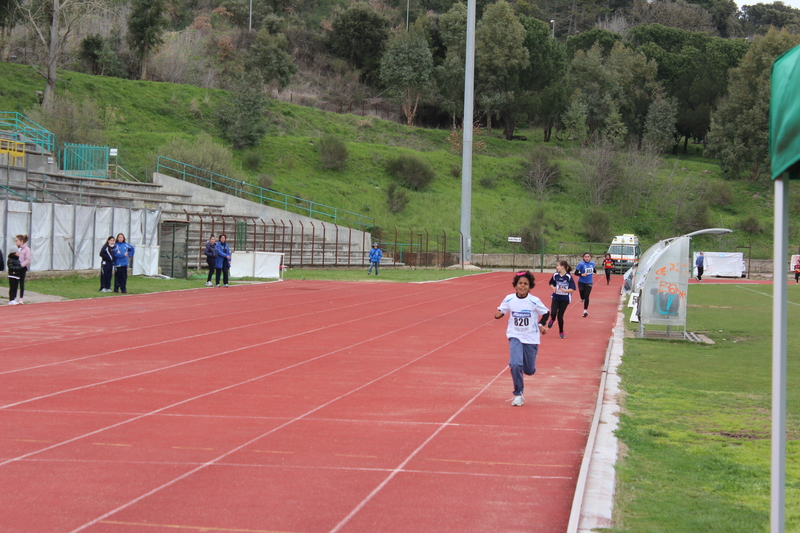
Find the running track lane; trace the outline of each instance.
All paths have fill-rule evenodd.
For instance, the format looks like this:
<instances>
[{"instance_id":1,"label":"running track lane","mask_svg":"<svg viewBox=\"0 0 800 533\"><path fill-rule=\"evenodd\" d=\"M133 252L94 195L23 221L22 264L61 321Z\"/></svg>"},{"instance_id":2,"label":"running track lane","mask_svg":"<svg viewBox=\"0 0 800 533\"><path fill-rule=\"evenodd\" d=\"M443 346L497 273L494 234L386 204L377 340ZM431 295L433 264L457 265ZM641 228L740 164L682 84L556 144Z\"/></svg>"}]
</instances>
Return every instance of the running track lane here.
<instances>
[{"instance_id":1,"label":"running track lane","mask_svg":"<svg viewBox=\"0 0 800 533\"><path fill-rule=\"evenodd\" d=\"M424 284L292 282L33 305L1 310L6 326L0 356L0 486L13 488L0 491L0 532L97 532L248 531L252 532L497 531L564 531L596 396L606 343L616 314L618 286L595 285L589 318L580 318L580 301L568 308L565 341L552 334L542 340L537 376L526 379L526 406L510 408L511 388L504 320L491 319L498 302L511 291L509 272ZM545 273L534 291L548 304Z\"/></svg>"}]
</instances>

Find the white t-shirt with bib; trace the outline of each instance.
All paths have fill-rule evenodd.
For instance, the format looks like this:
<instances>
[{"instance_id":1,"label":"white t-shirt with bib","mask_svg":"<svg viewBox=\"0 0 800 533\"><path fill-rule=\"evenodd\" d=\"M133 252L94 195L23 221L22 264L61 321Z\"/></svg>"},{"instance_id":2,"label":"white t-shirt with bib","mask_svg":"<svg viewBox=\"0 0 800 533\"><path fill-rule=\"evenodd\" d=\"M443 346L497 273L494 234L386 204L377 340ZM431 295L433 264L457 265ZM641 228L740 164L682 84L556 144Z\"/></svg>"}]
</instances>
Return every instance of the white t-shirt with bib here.
<instances>
[{"instance_id":1,"label":"white t-shirt with bib","mask_svg":"<svg viewBox=\"0 0 800 533\"><path fill-rule=\"evenodd\" d=\"M515 292L504 298L498 309L503 313L508 315L507 338L517 338L522 344L540 344L539 321L543 315L550 311L540 299L530 294L523 298L518 298Z\"/></svg>"}]
</instances>

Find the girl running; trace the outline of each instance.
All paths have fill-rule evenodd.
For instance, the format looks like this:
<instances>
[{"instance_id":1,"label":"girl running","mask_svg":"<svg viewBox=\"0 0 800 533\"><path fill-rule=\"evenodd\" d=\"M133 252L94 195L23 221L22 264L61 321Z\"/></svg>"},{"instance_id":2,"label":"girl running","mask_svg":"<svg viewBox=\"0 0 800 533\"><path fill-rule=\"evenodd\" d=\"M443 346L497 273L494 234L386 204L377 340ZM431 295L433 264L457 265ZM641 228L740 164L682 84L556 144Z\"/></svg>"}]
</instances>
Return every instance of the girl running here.
<instances>
[{"instance_id":1,"label":"girl running","mask_svg":"<svg viewBox=\"0 0 800 533\"><path fill-rule=\"evenodd\" d=\"M583 260L575 267L575 274L579 277L578 284L579 293L584 305L583 317L587 317L588 313L589 299L593 284L593 274L595 270L595 263L591 261L591 254L587 252L583 254Z\"/></svg>"},{"instance_id":2,"label":"girl running","mask_svg":"<svg viewBox=\"0 0 800 533\"><path fill-rule=\"evenodd\" d=\"M567 307L571 300L571 293L577 289L573 278L570 274L571 268L566 261L562 260L556 264L556 272L549 281L549 285L553 287L551 314L547 327L551 328L557 319L559 330L559 338L565 338L564 325L564 316Z\"/></svg>"},{"instance_id":3,"label":"girl running","mask_svg":"<svg viewBox=\"0 0 800 533\"><path fill-rule=\"evenodd\" d=\"M606 253L604 258L603 265L605 272L607 283L609 286L611 277L612 270L614 266L614 262L609 253Z\"/></svg>"},{"instance_id":4,"label":"girl running","mask_svg":"<svg viewBox=\"0 0 800 533\"><path fill-rule=\"evenodd\" d=\"M495 319L499 319L509 312L508 324L506 334L509 341L510 351L510 358L509 365L514 387L512 406L521 406L525 403L523 395L524 389L523 374L532 375L536 372L535 366L541 334L547 334L547 329L544 325L547 321L549 312L539 298L529 294L535 283L533 274L528 271L523 271L515 274L512 284L515 288L516 292L505 297L495 313Z\"/></svg>"}]
</instances>

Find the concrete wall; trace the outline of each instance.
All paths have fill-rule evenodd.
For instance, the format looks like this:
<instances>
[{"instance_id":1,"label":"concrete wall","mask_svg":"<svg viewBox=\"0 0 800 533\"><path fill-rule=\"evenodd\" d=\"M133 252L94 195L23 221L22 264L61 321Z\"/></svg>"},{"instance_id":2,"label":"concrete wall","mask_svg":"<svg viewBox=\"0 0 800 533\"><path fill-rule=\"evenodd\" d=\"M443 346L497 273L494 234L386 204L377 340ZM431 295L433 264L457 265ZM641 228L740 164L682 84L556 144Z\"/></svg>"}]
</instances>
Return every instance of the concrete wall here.
<instances>
[{"instance_id":1,"label":"concrete wall","mask_svg":"<svg viewBox=\"0 0 800 533\"><path fill-rule=\"evenodd\" d=\"M153 173L153 183L162 186L162 192L169 194L191 195L193 202L199 204L211 204L224 206L221 211L226 215L260 218L268 223L273 220L287 223L291 221L299 231L301 223L307 235L312 231L321 238L324 234L327 240L331 242L336 241L336 236L334 232L338 231L338 243L345 243L349 240L354 251L362 252L371 246L371 236L362 231L341 226L253 202L182 180L158 173Z\"/></svg>"}]
</instances>

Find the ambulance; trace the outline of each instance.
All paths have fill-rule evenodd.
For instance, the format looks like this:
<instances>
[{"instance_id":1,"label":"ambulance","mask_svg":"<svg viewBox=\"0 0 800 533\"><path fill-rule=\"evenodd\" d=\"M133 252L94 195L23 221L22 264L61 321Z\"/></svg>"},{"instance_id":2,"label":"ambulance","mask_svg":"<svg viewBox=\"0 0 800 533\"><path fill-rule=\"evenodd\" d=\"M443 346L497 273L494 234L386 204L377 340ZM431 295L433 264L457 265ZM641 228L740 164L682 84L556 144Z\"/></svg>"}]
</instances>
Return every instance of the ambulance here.
<instances>
[{"instance_id":1,"label":"ambulance","mask_svg":"<svg viewBox=\"0 0 800 533\"><path fill-rule=\"evenodd\" d=\"M611 257L614 262L614 272L619 273L623 273L638 263L641 252L638 236L631 234L623 234L614 238L607 252Z\"/></svg>"}]
</instances>

